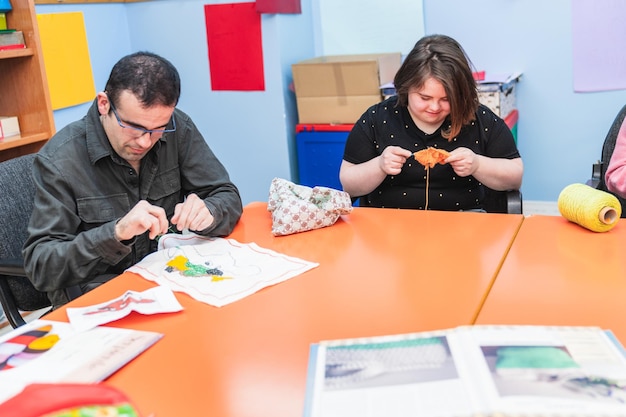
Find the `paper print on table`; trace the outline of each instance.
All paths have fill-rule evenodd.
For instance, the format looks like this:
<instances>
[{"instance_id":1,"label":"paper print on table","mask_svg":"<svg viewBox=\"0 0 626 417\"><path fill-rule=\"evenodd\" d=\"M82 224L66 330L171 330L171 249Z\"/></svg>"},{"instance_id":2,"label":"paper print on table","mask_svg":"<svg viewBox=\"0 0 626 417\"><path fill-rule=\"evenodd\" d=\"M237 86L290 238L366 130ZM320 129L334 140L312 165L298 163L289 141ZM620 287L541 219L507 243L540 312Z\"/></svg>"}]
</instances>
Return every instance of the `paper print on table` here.
<instances>
[{"instance_id":1,"label":"paper print on table","mask_svg":"<svg viewBox=\"0 0 626 417\"><path fill-rule=\"evenodd\" d=\"M573 66L574 92L590 92L626 89L626 78L623 73L626 66L626 26L623 22L626 15L626 2L618 1L577 0L571 2L572 12Z\"/></svg>"},{"instance_id":2,"label":"paper print on table","mask_svg":"<svg viewBox=\"0 0 626 417\"><path fill-rule=\"evenodd\" d=\"M449 350L446 338L439 336L434 337L418 338L380 342L365 342L361 344L332 346L327 348L324 383L324 390L354 389L444 380L458 378L457 372Z\"/></svg>"},{"instance_id":3,"label":"paper print on table","mask_svg":"<svg viewBox=\"0 0 626 417\"><path fill-rule=\"evenodd\" d=\"M610 378L597 376L593 377L586 373L582 366L576 362L566 346L516 345L510 346L480 346L491 373L496 388L500 396L529 396L569 398L573 399L587 397L605 401L626 404L626 386Z\"/></svg>"},{"instance_id":4,"label":"paper print on table","mask_svg":"<svg viewBox=\"0 0 626 417\"><path fill-rule=\"evenodd\" d=\"M239 3L233 4L205 5L205 17L211 84L212 91L261 91L265 90L261 24L261 19L255 8L255 3Z\"/></svg>"},{"instance_id":5,"label":"paper print on table","mask_svg":"<svg viewBox=\"0 0 626 417\"><path fill-rule=\"evenodd\" d=\"M67 13L37 14L38 25L49 88L52 107L53 110L64 108L92 101L96 93L90 59L83 14L79 12L70 12Z\"/></svg>"},{"instance_id":6,"label":"paper print on table","mask_svg":"<svg viewBox=\"0 0 626 417\"><path fill-rule=\"evenodd\" d=\"M0 373L0 403L20 392L26 385L34 383L52 383L63 382L92 383L102 381L155 343L163 336L159 333L108 327L98 327L85 331L79 331L70 323L42 320L34 320L0 337L0 356L4 366Z\"/></svg>"},{"instance_id":7,"label":"paper print on table","mask_svg":"<svg viewBox=\"0 0 626 417\"><path fill-rule=\"evenodd\" d=\"M51 333L53 326L48 324L32 329L25 330L15 335L8 340L0 344L0 371L12 369L25 364L35 359L54 346L59 339L58 335Z\"/></svg>"},{"instance_id":8,"label":"paper print on table","mask_svg":"<svg viewBox=\"0 0 626 417\"><path fill-rule=\"evenodd\" d=\"M117 320L128 315L133 311L147 315L162 313L168 313L181 311L183 309L173 293L169 288L158 286L141 292L131 291L127 291L121 296L112 300L91 306L76 308L69 307L66 309L68 317L75 329L80 330L86 330L107 323Z\"/></svg>"},{"instance_id":9,"label":"paper print on table","mask_svg":"<svg viewBox=\"0 0 626 417\"><path fill-rule=\"evenodd\" d=\"M254 243L244 244L232 239L203 237L193 234L167 234L160 238L158 251L149 255L128 270L175 291L185 292L197 300L219 307L241 299L264 288L287 280L318 266L318 264L282 254L260 247Z\"/></svg>"},{"instance_id":10,"label":"paper print on table","mask_svg":"<svg viewBox=\"0 0 626 417\"><path fill-rule=\"evenodd\" d=\"M539 326L462 326L453 329L355 339L338 339L314 343L310 349L304 417L355 417L383 415L432 417L488 415L513 416L545 416L550 415L587 417L606 416L626 416L626 360L623 349L604 330L595 327Z\"/></svg>"}]
</instances>

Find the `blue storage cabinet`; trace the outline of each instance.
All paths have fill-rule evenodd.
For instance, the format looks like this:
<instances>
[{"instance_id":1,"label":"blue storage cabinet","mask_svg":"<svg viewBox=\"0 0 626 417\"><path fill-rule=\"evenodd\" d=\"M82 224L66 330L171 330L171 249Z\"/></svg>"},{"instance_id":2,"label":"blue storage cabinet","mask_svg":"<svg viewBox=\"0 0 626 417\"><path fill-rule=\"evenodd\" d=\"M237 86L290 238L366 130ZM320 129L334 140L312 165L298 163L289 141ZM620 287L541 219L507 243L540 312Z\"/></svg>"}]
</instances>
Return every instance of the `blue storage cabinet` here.
<instances>
[{"instance_id":1,"label":"blue storage cabinet","mask_svg":"<svg viewBox=\"0 0 626 417\"><path fill-rule=\"evenodd\" d=\"M340 125L298 124L296 128L296 140L298 165L299 183L308 187L321 186L342 190L339 178L339 170L343 156L346 139L353 125Z\"/></svg>"}]
</instances>

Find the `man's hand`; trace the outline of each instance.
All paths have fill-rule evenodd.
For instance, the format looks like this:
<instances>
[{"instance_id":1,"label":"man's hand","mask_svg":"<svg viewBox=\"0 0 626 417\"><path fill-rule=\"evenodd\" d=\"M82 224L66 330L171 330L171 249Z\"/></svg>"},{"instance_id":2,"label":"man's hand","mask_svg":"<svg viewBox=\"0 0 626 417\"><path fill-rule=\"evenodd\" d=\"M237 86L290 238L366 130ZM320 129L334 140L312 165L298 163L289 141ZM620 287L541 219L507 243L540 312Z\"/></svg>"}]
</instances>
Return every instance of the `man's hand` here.
<instances>
[{"instance_id":1,"label":"man's hand","mask_svg":"<svg viewBox=\"0 0 626 417\"><path fill-rule=\"evenodd\" d=\"M143 199L135 205L127 214L118 221L115 227L115 233L118 240L123 241L131 239L148 231L150 239L154 239L159 235L167 233L168 227L168 221L164 209L160 207L152 205Z\"/></svg>"},{"instance_id":2,"label":"man's hand","mask_svg":"<svg viewBox=\"0 0 626 417\"><path fill-rule=\"evenodd\" d=\"M175 224L179 231L186 229L194 231L200 231L207 228L213 224L214 218L208 209L204 201L195 194L188 195L185 201L176 205L174 214L171 220L172 224Z\"/></svg>"}]
</instances>

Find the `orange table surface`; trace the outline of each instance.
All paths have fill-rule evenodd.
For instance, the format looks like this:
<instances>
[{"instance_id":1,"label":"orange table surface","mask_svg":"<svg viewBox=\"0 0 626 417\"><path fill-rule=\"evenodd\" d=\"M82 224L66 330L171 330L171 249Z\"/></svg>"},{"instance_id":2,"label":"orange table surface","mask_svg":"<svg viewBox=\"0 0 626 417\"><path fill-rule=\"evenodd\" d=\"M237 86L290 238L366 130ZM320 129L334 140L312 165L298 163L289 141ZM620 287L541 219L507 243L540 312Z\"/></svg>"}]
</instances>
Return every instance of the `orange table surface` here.
<instances>
[{"instance_id":1,"label":"orange table surface","mask_svg":"<svg viewBox=\"0 0 626 417\"><path fill-rule=\"evenodd\" d=\"M319 267L219 309L194 300L185 294L176 293L185 310L179 313L145 316L134 313L110 325L161 332L165 335L161 340L107 380L127 393L146 415L154 412L156 417L199 415L227 417L291 417L303 415L309 344L327 339L369 336L447 328L472 323L523 220L519 215L357 208L330 227L282 237L271 236L271 216L263 202L246 205L242 218L230 237L242 242L251 242L285 254L320 263ZM131 273L126 273L67 305L76 307L99 303L121 295L126 289L143 290L152 287L153 283ZM68 320L63 308L46 316L50 319Z\"/></svg>"},{"instance_id":2,"label":"orange table surface","mask_svg":"<svg viewBox=\"0 0 626 417\"><path fill-rule=\"evenodd\" d=\"M622 343L626 342L626 322L623 315L626 302L626 220L622 220L610 231L603 233L595 233L557 216L532 216L525 219L493 287L475 324L521 324L597 326L612 330Z\"/></svg>"}]
</instances>

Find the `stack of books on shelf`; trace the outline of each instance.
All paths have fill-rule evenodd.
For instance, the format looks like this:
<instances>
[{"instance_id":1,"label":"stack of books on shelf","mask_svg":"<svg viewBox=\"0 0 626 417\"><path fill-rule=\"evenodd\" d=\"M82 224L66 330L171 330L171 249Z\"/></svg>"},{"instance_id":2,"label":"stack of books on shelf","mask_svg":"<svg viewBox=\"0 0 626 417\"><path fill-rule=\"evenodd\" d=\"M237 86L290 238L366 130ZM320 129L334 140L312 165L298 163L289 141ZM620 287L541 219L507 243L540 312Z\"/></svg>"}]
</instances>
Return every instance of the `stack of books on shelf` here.
<instances>
[{"instance_id":1,"label":"stack of books on shelf","mask_svg":"<svg viewBox=\"0 0 626 417\"><path fill-rule=\"evenodd\" d=\"M7 29L3 30L0 30L0 51L6 50L17 49L23 49L27 46L25 44L23 32L13 29Z\"/></svg>"}]
</instances>

